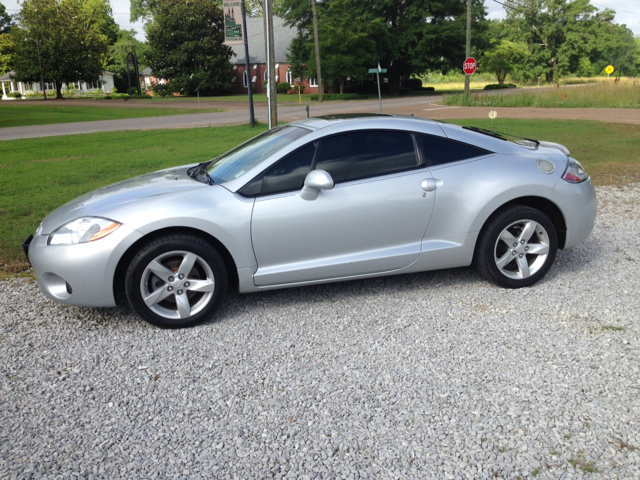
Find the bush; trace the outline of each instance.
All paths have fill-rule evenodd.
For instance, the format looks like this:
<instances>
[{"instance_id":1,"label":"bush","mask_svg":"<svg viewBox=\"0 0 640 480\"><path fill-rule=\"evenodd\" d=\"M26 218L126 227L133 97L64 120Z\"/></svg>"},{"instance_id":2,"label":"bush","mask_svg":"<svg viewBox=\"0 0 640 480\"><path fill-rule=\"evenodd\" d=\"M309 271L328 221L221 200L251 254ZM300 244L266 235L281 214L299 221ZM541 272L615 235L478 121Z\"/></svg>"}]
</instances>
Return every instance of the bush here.
<instances>
[{"instance_id":1,"label":"bush","mask_svg":"<svg viewBox=\"0 0 640 480\"><path fill-rule=\"evenodd\" d=\"M427 87L423 87L422 86L421 91L426 91L431 92L435 91L435 88L431 86Z\"/></svg>"},{"instance_id":2,"label":"bush","mask_svg":"<svg viewBox=\"0 0 640 480\"><path fill-rule=\"evenodd\" d=\"M368 99L367 95L353 94L323 94L323 100L357 100ZM310 101L318 101L318 94L314 94L310 96Z\"/></svg>"},{"instance_id":3,"label":"bush","mask_svg":"<svg viewBox=\"0 0 640 480\"><path fill-rule=\"evenodd\" d=\"M412 90L413 91L417 91L421 90L423 84L421 79L417 78L410 78L407 85L408 89Z\"/></svg>"},{"instance_id":4,"label":"bush","mask_svg":"<svg viewBox=\"0 0 640 480\"><path fill-rule=\"evenodd\" d=\"M401 95L410 93L411 91L410 89L405 87L401 87L399 91L399 92Z\"/></svg>"},{"instance_id":5,"label":"bush","mask_svg":"<svg viewBox=\"0 0 640 480\"><path fill-rule=\"evenodd\" d=\"M496 90L510 88L516 88L516 85L512 84L508 84L504 83L506 84L489 84L484 87L484 90Z\"/></svg>"},{"instance_id":6,"label":"bush","mask_svg":"<svg viewBox=\"0 0 640 480\"><path fill-rule=\"evenodd\" d=\"M150 99L154 98L150 95L148 95L144 94L140 95L134 94L136 95L129 95L129 98L132 99Z\"/></svg>"},{"instance_id":7,"label":"bush","mask_svg":"<svg viewBox=\"0 0 640 480\"><path fill-rule=\"evenodd\" d=\"M118 93L118 89L114 86L111 90L111 92L110 93L114 94Z\"/></svg>"},{"instance_id":8,"label":"bush","mask_svg":"<svg viewBox=\"0 0 640 480\"><path fill-rule=\"evenodd\" d=\"M109 95L107 95L104 97L97 97L100 99L104 98L105 99L111 100L116 99L127 100L131 98L128 94L122 93L113 93Z\"/></svg>"},{"instance_id":9,"label":"bush","mask_svg":"<svg viewBox=\"0 0 640 480\"><path fill-rule=\"evenodd\" d=\"M287 82L281 82L277 84L277 93L284 94L289 93L287 92L291 89L291 85Z\"/></svg>"},{"instance_id":10,"label":"bush","mask_svg":"<svg viewBox=\"0 0 640 480\"><path fill-rule=\"evenodd\" d=\"M157 96L164 97L170 95L171 93L169 89L167 84L162 84L158 83L153 85L152 90L153 88L154 95L159 95Z\"/></svg>"},{"instance_id":11,"label":"bush","mask_svg":"<svg viewBox=\"0 0 640 480\"><path fill-rule=\"evenodd\" d=\"M19 92L12 92L14 93L10 93L9 96L11 96L17 99L21 98L22 96L23 95Z\"/></svg>"}]
</instances>

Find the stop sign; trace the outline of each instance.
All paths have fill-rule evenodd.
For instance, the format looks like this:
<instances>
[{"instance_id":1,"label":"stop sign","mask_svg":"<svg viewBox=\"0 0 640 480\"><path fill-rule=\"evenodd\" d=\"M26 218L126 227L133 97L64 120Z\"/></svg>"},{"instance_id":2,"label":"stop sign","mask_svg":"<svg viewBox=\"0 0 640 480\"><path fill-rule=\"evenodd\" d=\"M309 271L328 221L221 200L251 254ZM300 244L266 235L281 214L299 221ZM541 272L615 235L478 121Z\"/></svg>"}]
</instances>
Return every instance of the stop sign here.
<instances>
[{"instance_id":1,"label":"stop sign","mask_svg":"<svg viewBox=\"0 0 640 480\"><path fill-rule=\"evenodd\" d=\"M468 57L465 61L463 65L463 70L465 74L470 75L474 73L477 67L477 63L475 59L472 57Z\"/></svg>"}]
</instances>

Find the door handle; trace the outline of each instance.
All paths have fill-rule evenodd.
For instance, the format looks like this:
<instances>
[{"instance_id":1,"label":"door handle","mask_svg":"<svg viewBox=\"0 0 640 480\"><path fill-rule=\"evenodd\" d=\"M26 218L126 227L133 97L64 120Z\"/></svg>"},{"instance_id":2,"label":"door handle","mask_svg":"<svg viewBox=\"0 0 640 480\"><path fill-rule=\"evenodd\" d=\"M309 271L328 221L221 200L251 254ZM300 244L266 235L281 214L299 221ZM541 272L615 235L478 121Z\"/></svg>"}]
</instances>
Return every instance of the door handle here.
<instances>
[{"instance_id":1,"label":"door handle","mask_svg":"<svg viewBox=\"0 0 640 480\"><path fill-rule=\"evenodd\" d=\"M436 181L432 178L428 178L424 180L423 180L421 184L421 187L425 192L429 192L434 191L437 187Z\"/></svg>"}]
</instances>

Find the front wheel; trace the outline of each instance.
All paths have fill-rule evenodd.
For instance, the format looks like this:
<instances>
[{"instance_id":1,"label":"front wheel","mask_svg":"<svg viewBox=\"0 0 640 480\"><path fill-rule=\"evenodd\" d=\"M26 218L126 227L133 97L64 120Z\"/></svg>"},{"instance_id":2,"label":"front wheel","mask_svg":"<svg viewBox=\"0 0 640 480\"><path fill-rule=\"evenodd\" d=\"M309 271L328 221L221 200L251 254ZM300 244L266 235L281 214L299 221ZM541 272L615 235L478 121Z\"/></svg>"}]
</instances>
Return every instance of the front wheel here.
<instances>
[{"instance_id":1,"label":"front wheel","mask_svg":"<svg viewBox=\"0 0 640 480\"><path fill-rule=\"evenodd\" d=\"M139 250L131 262L125 277L125 288L128 299L132 307L143 319L156 326L163 328L181 328L193 326L210 318L221 303L227 288L227 274L224 261L213 247L198 237L187 235L169 235L152 241Z\"/></svg>"},{"instance_id":2,"label":"front wheel","mask_svg":"<svg viewBox=\"0 0 640 480\"><path fill-rule=\"evenodd\" d=\"M557 235L555 227L548 217L538 210L524 206L515 206L505 210L496 216L482 231L475 257L476 268L483 277L497 285L509 288L519 288L534 284L547 273L554 261L557 250Z\"/></svg>"}]
</instances>

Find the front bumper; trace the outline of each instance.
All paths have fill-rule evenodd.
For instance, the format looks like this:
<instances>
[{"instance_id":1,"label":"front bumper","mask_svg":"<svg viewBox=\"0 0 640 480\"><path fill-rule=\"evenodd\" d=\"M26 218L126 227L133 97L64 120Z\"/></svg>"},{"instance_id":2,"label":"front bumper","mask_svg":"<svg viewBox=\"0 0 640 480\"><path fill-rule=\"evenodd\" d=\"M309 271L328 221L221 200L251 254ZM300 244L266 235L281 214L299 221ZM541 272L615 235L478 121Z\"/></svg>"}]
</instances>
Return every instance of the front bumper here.
<instances>
[{"instance_id":1,"label":"front bumper","mask_svg":"<svg viewBox=\"0 0 640 480\"><path fill-rule=\"evenodd\" d=\"M39 288L47 297L57 302L71 305L91 307L112 307L116 305L114 295L113 281L118 262L130 246L143 236L139 232L129 227L123 225L105 238L94 242L72 245L47 245L48 235L36 234L28 244L26 251L29 260L35 271Z\"/></svg>"},{"instance_id":2,"label":"front bumper","mask_svg":"<svg viewBox=\"0 0 640 480\"><path fill-rule=\"evenodd\" d=\"M29 256L29 247L34 237L34 235L30 235L22 242L22 247L26 256L28 262L30 263Z\"/></svg>"},{"instance_id":3,"label":"front bumper","mask_svg":"<svg viewBox=\"0 0 640 480\"><path fill-rule=\"evenodd\" d=\"M590 234L594 227L597 213L597 202L595 189L590 178L585 181L577 184L570 183L560 179L547 195L547 198L556 204L560 209L563 215L567 229L565 242L563 249L569 249L578 245L584 241Z\"/></svg>"}]
</instances>

